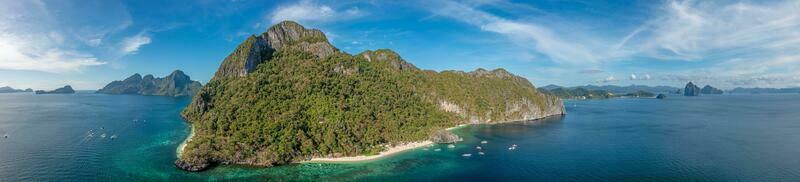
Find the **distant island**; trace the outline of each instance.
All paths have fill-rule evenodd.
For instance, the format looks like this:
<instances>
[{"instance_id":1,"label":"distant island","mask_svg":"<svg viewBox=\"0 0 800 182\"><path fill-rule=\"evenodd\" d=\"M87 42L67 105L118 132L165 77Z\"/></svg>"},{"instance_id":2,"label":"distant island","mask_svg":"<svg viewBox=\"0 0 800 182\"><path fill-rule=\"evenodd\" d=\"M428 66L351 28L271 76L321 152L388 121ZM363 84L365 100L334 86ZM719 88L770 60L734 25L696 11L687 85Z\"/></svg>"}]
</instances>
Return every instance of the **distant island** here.
<instances>
[{"instance_id":1,"label":"distant island","mask_svg":"<svg viewBox=\"0 0 800 182\"><path fill-rule=\"evenodd\" d=\"M121 81L114 81L108 84L103 88L95 93L112 94L150 95L165 96L192 96L199 91L202 86L200 82L191 80L189 76L185 75L183 71L179 70L175 70L169 75L163 78L154 78L154 76L149 74L143 77L137 73Z\"/></svg>"},{"instance_id":2,"label":"distant island","mask_svg":"<svg viewBox=\"0 0 800 182\"><path fill-rule=\"evenodd\" d=\"M0 87L0 93L9 93L26 92L33 92L33 90L29 88L24 90L20 89L15 89L11 87L7 86L3 87Z\"/></svg>"},{"instance_id":3,"label":"distant island","mask_svg":"<svg viewBox=\"0 0 800 182\"><path fill-rule=\"evenodd\" d=\"M61 88L58 88L54 90L50 91L41 90L37 90L36 89L35 94L74 94L75 92L71 86L69 85L67 85Z\"/></svg>"},{"instance_id":4,"label":"distant island","mask_svg":"<svg viewBox=\"0 0 800 182\"><path fill-rule=\"evenodd\" d=\"M538 88L539 92L551 94L563 99L605 99L623 97L654 97L656 93L649 92L643 90L654 90L664 92L668 92L675 88L663 86L652 87L637 85L633 85L626 87L607 85L609 86L594 86L594 85L570 87L563 87L555 85L549 85L544 87ZM602 89L603 88L609 88L615 90L615 92ZM644 89L642 90L632 90L634 89Z\"/></svg>"},{"instance_id":5,"label":"distant island","mask_svg":"<svg viewBox=\"0 0 800 182\"><path fill-rule=\"evenodd\" d=\"M639 91L654 93L672 93L680 88L669 86L658 86L636 85L621 86L613 85L601 85L603 86L595 85L589 85L581 86L565 87L551 84L543 87L538 88L541 89L550 90L558 88L565 88L572 89L581 88L587 90L603 90L616 95L622 95Z\"/></svg>"},{"instance_id":6,"label":"distant island","mask_svg":"<svg viewBox=\"0 0 800 182\"><path fill-rule=\"evenodd\" d=\"M728 91L728 93L735 94L764 94L783 93L800 93L800 87L782 88L747 88L738 87Z\"/></svg>"},{"instance_id":7,"label":"distant island","mask_svg":"<svg viewBox=\"0 0 800 182\"><path fill-rule=\"evenodd\" d=\"M725 92L720 89L713 87L709 85L704 86L702 89L696 85L692 82L688 82L683 90L684 96L698 96L701 94L722 94Z\"/></svg>"},{"instance_id":8,"label":"distant island","mask_svg":"<svg viewBox=\"0 0 800 182\"><path fill-rule=\"evenodd\" d=\"M179 149L176 166L186 171L201 171L214 164L237 164L259 166L271 166L303 161L336 160L362 160L401 150L430 144L432 139L448 143L453 138L441 133L444 129L463 124L494 123L523 120L531 120L565 113L562 101L554 96L538 92L528 80L501 69L487 70L481 68L471 72L422 70L401 58L399 54L387 49L367 51L354 55L347 54L332 46L320 30L308 29L294 22L286 21L270 27L264 34L250 36L225 58L213 78L195 96L181 115L192 125L192 135Z\"/></svg>"}]
</instances>

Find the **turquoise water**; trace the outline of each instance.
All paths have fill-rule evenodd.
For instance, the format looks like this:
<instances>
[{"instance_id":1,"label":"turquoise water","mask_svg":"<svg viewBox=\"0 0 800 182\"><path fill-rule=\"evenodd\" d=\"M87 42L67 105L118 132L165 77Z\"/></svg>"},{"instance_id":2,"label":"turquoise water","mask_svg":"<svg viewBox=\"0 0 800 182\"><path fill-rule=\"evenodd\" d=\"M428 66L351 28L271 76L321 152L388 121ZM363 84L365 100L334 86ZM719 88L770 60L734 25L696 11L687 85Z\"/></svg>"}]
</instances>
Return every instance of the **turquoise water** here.
<instances>
[{"instance_id":1,"label":"turquoise water","mask_svg":"<svg viewBox=\"0 0 800 182\"><path fill-rule=\"evenodd\" d=\"M522 181L540 180L553 181L630 181L653 180L680 181L794 181L800 178L800 129L800 95L730 95L693 97L671 96L667 100L645 99L616 99L566 102L568 115L543 120L493 125L474 125L455 130L466 140L452 149L442 146L417 149L375 161L347 164L300 164L270 168L257 168L242 166L222 166L200 173L187 173L174 168L175 149L188 134L188 126L177 114L190 101L186 98L90 94L82 93L71 95L36 95L24 93L0 94L0 135L9 135L0 139L0 181L51 181L55 180L104 181L212 179L221 180L366 180L399 181L411 180L476 181L489 180ZM486 155L478 155L476 147L481 145ZM507 150L513 144L518 144L517 150ZM480 140L488 140L488 144L480 144ZM472 157L461 157L469 152Z\"/></svg>"}]
</instances>

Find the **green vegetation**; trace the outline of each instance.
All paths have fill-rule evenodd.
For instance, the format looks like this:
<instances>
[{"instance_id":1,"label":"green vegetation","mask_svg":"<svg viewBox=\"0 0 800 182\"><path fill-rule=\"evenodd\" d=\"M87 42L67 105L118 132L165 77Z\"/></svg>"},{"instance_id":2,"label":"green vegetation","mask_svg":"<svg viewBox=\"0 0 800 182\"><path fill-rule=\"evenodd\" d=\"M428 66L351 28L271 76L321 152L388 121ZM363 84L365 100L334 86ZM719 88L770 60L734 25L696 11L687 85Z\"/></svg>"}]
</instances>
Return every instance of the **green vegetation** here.
<instances>
[{"instance_id":1,"label":"green vegetation","mask_svg":"<svg viewBox=\"0 0 800 182\"><path fill-rule=\"evenodd\" d=\"M551 115L563 113L563 106L557 98L538 93L530 82L500 69L492 71L480 69L473 72L446 71L441 73L420 70L401 59L399 55L389 50L370 51L354 56L337 51L326 58L302 49L288 48L274 51L252 71L242 76L221 76L217 76L198 92L191 103L182 113L183 117L193 125L195 134L176 163L179 167L190 166L204 166L210 163L237 164L268 166L293 162L321 156L331 157L378 154L385 146L428 139L433 132L467 122L491 122L540 118ZM237 49L222 65L229 65L228 60L244 61L251 58L239 58L235 56L259 55L252 53L244 53ZM240 68L221 66L220 71L235 70ZM319 40L300 37L300 40ZM251 37L245 44L254 42Z\"/></svg>"},{"instance_id":2,"label":"green vegetation","mask_svg":"<svg viewBox=\"0 0 800 182\"><path fill-rule=\"evenodd\" d=\"M644 91L638 91L621 95L617 95L608 91L604 90L590 90L582 88L567 88L561 87L548 90L544 89L537 89L541 92L551 94L563 99L603 99L614 98L622 96L629 97L653 97L656 95L652 93Z\"/></svg>"}]
</instances>

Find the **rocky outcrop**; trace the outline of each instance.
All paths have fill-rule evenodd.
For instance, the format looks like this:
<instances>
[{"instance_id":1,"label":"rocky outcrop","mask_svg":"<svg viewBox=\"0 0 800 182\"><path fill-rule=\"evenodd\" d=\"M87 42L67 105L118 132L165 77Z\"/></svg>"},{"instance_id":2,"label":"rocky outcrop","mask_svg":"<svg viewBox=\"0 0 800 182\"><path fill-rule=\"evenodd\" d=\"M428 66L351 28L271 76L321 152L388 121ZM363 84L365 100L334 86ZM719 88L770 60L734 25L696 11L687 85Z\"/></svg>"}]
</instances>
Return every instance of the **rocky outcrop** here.
<instances>
[{"instance_id":1,"label":"rocky outcrop","mask_svg":"<svg viewBox=\"0 0 800 182\"><path fill-rule=\"evenodd\" d=\"M97 93L112 94L150 95L167 96L172 96L176 97L183 96L192 96L203 87L199 82L193 80L183 72L180 70L175 70L169 75L163 78L156 78L152 75L147 75L143 77L137 73L121 81L114 81L108 84L103 88L97 91Z\"/></svg>"},{"instance_id":2,"label":"rocky outcrop","mask_svg":"<svg viewBox=\"0 0 800 182\"><path fill-rule=\"evenodd\" d=\"M50 91L38 90L34 92L37 94L74 94L75 92L71 86L69 85L65 85L67 86Z\"/></svg>"},{"instance_id":3,"label":"rocky outcrop","mask_svg":"<svg viewBox=\"0 0 800 182\"><path fill-rule=\"evenodd\" d=\"M715 88L709 85L706 85L701 89L701 93L704 94L723 94L723 91L717 88Z\"/></svg>"},{"instance_id":4,"label":"rocky outcrop","mask_svg":"<svg viewBox=\"0 0 800 182\"><path fill-rule=\"evenodd\" d=\"M667 96L664 94L659 94L655 97L658 99L666 99Z\"/></svg>"},{"instance_id":5,"label":"rocky outcrop","mask_svg":"<svg viewBox=\"0 0 800 182\"><path fill-rule=\"evenodd\" d=\"M430 139L433 143L444 144L456 143L461 141L464 140L460 137L447 130L441 129L443 130L438 130L433 132L430 137Z\"/></svg>"},{"instance_id":6,"label":"rocky outcrop","mask_svg":"<svg viewBox=\"0 0 800 182\"><path fill-rule=\"evenodd\" d=\"M373 51L368 50L361 53L356 56L362 57L371 62L386 62L396 69L401 70L419 70L418 68L404 60L395 52L391 50L387 49L381 49Z\"/></svg>"},{"instance_id":7,"label":"rocky outcrop","mask_svg":"<svg viewBox=\"0 0 800 182\"><path fill-rule=\"evenodd\" d=\"M219 79L233 77L243 77L254 70L260 63L271 58L274 52L282 50L298 50L310 53L320 58L325 58L331 55L338 50L329 43L325 35L320 30L314 29L307 29L297 23L289 21L285 21L271 27L265 32L258 36L252 35L235 49L223 62L216 73L214 79Z\"/></svg>"},{"instance_id":8,"label":"rocky outcrop","mask_svg":"<svg viewBox=\"0 0 800 182\"><path fill-rule=\"evenodd\" d=\"M701 92L701 89L697 86L691 82L688 82L684 89L684 96L699 96Z\"/></svg>"}]
</instances>

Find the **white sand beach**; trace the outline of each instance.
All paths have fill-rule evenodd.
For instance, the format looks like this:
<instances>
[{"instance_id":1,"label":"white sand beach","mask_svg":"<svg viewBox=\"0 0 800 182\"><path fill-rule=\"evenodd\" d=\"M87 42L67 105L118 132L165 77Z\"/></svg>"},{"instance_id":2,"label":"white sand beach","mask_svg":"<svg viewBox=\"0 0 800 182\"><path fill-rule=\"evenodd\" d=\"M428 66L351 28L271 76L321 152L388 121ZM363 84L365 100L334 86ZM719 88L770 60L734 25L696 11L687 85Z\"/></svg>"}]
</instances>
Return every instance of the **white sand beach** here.
<instances>
[{"instance_id":1,"label":"white sand beach","mask_svg":"<svg viewBox=\"0 0 800 182\"><path fill-rule=\"evenodd\" d=\"M326 158L313 158L308 161L304 161L301 163L337 163L358 162L367 161L376 159L388 156L408 150L432 145L434 143L428 139L424 141L407 143L402 145L398 145L393 147L389 147L389 149L380 153L376 155L366 156L363 155L359 156L340 157ZM446 130L452 130L460 128L470 124L461 124L454 127L447 128Z\"/></svg>"},{"instance_id":2,"label":"white sand beach","mask_svg":"<svg viewBox=\"0 0 800 182\"><path fill-rule=\"evenodd\" d=\"M182 142L176 150L177 157L180 158L182 155L183 151L187 144L187 143L191 141L194 135L194 128L192 125L191 128L190 134L187 138L187 139Z\"/></svg>"}]
</instances>

